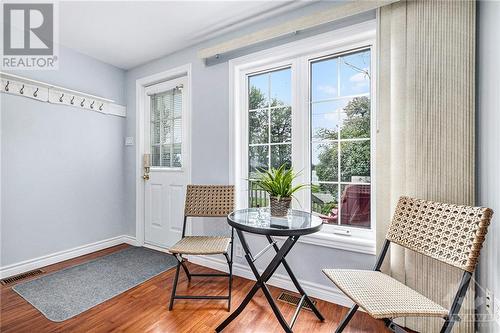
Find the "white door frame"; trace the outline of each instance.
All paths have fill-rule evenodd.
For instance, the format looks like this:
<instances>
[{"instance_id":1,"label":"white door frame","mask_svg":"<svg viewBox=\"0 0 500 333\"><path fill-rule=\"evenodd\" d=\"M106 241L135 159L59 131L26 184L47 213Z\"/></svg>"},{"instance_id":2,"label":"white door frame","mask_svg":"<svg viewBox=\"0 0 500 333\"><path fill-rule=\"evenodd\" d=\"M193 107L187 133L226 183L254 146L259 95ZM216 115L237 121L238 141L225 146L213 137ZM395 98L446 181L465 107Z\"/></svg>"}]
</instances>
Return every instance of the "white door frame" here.
<instances>
[{"instance_id":1,"label":"white door frame","mask_svg":"<svg viewBox=\"0 0 500 333\"><path fill-rule=\"evenodd\" d=\"M192 69L192 64L191 63L141 78L136 80L136 156L135 160L136 172L136 241L138 246L144 246L145 213L144 182L143 177L144 133L145 120L144 117L145 112L144 108L145 104L145 93L146 87L159 83L185 76L187 81L186 97L187 103L185 111L185 116L183 120L186 124L188 141L185 147L185 151L190 161L192 162L191 153L191 143L192 137L191 133L192 87L191 75ZM191 181L191 172L192 168L190 162L186 171L189 184Z\"/></svg>"}]
</instances>

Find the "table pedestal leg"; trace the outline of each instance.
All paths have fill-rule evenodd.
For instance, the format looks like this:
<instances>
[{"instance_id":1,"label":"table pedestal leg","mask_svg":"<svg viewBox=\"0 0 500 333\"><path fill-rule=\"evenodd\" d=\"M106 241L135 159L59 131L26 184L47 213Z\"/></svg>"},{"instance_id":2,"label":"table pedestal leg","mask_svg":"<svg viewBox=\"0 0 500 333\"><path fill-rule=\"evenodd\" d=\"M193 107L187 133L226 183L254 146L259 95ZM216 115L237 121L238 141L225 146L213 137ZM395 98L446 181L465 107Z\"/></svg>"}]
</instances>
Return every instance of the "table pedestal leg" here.
<instances>
[{"instance_id":1,"label":"table pedestal leg","mask_svg":"<svg viewBox=\"0 0 500 333\"><path fill-rule=\"evenodd\" d=\"M323 321L325 320L323 316L319 311L312 301L310 299L301 286L293 273L285 258L283 258L282 263L291 279L297 290L300 294L301 296L305 296L305 301L310 304L309 305L312 310L315 314L319 320ZM276 252L278 252L279 248L271 237L272 236L266 236L267 240L268 238L269 243L273 244L273 246Z\"/></svg>"},{"instance_id":2,"label":"table pedestal leg","mask_svg":"<svg viewBox=\"0 0 500 333\"><path fill-rule=\"evenodd\" d=\"M321 314L317 309L301 287L284 258L295 244L300 236L289 236L281 248L279 248L276 244L272 245L277 253L261 275L254 264L254 260L249 247L242 231L237 230L238 235L245 253L245 257L257 280L252 288L243 301L234 312L229 315L216 329L216 332L220 332L241 313L248 304L258 290L261 288L275 315L286 333L292 333L292 328L286 321L275 302L266 284L266 283L274 273L281 263L283 263L286 270L300 294L305 297L316 315L321 320L325 320ZM268 240L271 244L273 242L272 238L268 236Z\"/></svg>"}]
</instances>

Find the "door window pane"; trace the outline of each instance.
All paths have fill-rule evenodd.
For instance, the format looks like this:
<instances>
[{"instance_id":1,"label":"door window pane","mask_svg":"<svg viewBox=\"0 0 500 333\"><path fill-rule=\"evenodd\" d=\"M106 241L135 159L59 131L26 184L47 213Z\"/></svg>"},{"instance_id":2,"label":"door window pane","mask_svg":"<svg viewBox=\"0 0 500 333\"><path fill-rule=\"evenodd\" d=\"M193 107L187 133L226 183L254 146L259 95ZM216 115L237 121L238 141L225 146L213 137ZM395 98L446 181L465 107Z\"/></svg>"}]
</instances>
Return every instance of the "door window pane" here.
<instances>
[{"instance_id":1,"label":"door window pane","mask_svg":"<svg viewBox=\"0 0 500 333\"><path fill-rule=\"evenodd\" d=\"M160 121L154 120L151 124L151 144L159 144L160 142Z\"/></svg>"},{"instance_id":2,"label":"door window pane","mask_svg":"<svg viewBox=\"0 0 500 333\"><path fill-rule=\"evenodd\" d=\"M156 146L152 146L151 149L151 165L154 166L160 166L160 146L158 145Z\"/></svg>"},{"instance_id":3,"label":"door window pane","mask_svg":"<svg viewBox=\"0 0 500 333\"><path fill-rule=\"evenodd\" d=\"M182 166L182 162L181 157L182 159L181 150L181 145L179 144L175 144L173 145L172 158L172 166L175 167L180 167Z\"/></svg>"},{"instance_id":4,"label":"door window pane","mask_svg":"<svg viewBox=\"0 0 500 333\"><path fill-rule=\"evenodd\" d=\"M151 146L150 150L152 155L151 166L156 167L182 167L182 161L182 89L177 87L176 88L150 96L151 101L150 120L150 125L151 131L150 136Z\"/></svg>"},{"instance_id":5,"label":"door window pane","mask_svg":"<svg viewBox=\"0 0 500 333\"><path fill-rule=\"evenodd\" d=\"M170 167L171 165L171 145L162 145L161 148L161 165L159 166L166 167Z\"/></svg>"}]
</instances>

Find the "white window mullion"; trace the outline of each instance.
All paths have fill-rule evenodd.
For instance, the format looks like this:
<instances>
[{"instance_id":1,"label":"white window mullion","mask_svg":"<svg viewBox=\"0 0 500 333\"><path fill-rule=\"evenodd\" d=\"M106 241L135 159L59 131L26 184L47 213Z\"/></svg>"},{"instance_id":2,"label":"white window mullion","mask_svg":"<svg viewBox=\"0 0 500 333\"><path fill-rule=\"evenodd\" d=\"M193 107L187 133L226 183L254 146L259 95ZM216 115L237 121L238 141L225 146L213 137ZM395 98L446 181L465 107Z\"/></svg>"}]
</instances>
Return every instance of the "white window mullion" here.
<instances>
[{"instance_id":1,"label":"white window mullion","mask_svg":"<svg viewBox=\"0 0 500 333\"><path fill-rule=\"evenodd\" d=\"M295 60L292 66L292 123L292 164L296 172L301 172L294 182L297 184L308 184L310 180L309 147L309 120L308 101L309 95L307 79L308 77L308 62L302 57ZM308 190L298 191L296 195L298 202L293 202L294 208L307 211L310 210L310 195Z\"/></svg>"},{"instance_id":2,"label":"white window mullion","mask_svg":"<svg viewBox=\"0 0 500 333\"><path fill-rule=\"evenodd\" d=\"M271 119L271 99L272 84L271 75L268 75L268 105L267 109L268 121L268 146L267 144L268 150L268 169L272 169L271 160L271 147L270 143L272 142L271 137L271 126L272 128Z\"/></svg>"},{"instance_id":3,"label":"white window mullion","mask_svg":"<svg viewBox=\"0 0 500 333\"><path fill-rule=\"evenodd\" d=\"M341 134L340 133L341 129L339 125L337 141L337 173L338 173L337 178L338 183L337 194L337 225L341 225L341 209L342 185L340 184L341 178L341 143L340 138ZM339 57L336 66L337 64L337 96L339 99L341 95L341 77L340 73L341 69L341 62ZM341 115L339 112L338 117L339 124L341 124Z\"/></svg>"}]
</instances>

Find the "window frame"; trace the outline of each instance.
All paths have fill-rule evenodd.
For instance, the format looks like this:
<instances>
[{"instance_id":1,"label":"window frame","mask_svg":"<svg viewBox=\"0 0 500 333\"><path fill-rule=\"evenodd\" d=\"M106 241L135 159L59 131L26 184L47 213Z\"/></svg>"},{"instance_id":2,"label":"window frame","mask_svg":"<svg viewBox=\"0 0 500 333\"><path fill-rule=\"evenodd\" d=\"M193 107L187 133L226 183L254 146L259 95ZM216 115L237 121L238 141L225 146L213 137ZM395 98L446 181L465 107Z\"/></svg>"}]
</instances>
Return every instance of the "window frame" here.
<instances>
[{"instance_id":1,"label":"window frame","mask_svg":"<svg viewBox=\"0 0 500 333\"><path fill-rule=\"evenodd\" d=\"M310 102L311 62L327 57L353 50L370 47L371 51L371 71L373 79L371 81L371 131L370 135L371 155L371 228L367 229L338 225L324 225L320 232L299 238L299 242L370 254L375 254L376 208L375 204L376 178L375 160L376 108L376 22L372 20L269 49L229 61L230 71L230 180L236 185L236 208L242 208L248 205L248 133L248 76L290 66L291 71L292 143L292 164L296 170L303 170L296 180L297 183L310 183L311 179ZM294 199L293 208L307 211L311 210L310 191L302 190L297 194L298 204Z\"/></svg>"},{"instance_id":2,"label":"window frame","mask_svg":"<svg viewBox=\"0 0 500 333\"><path fill-rule=\"evenodd\" d=\"M376 79L370 81L370 136L368 139L364 138L360 141L370 141L370 186L371 194L370 198L371 214L371 219L370 228L362 228L343 225L324 224L322 231L333 234L346 235L353 235L360 238L366 239L370 239L374 238L375 222L375 217L374 213L375 205L375 187L374 183L375 177L375 132L376 123L375 96L375 91L374 87ZM375 54L374 50L375 40L367 40L365 47L358 44L351 48L346 48L338 52L331 52L328 50L324 50L304 56L307 66L307 80L303 80L301 90L307 89L307 93L305 97L307 100L307 110L306 119L301 120L308 123L307 129L311 131L312 124L311 119L312 110L309 108L312 102L310 85L312 76L311 64L320 60L337 57L346 54L354 53L358 51L370 49L370 67L372 75L375 79ZM310 177L312 168L311 165L312 156L311 148L312 138L309 132L303 140L304 152L310 157L308 165L304 166L303 173L307 173L306 177L302 177L301 183L313 183ZM338 171L339 179L335 183L339 185L339 193L341 196L341 186L351 182L344 182L341 178L340 149L339 156ZM304 199L304 207L306 211L312 211L310 195L305 201ZM339 137L336 141L340 148L341 142L359 141L360 139L343 139Z\"/></svg>"}]
</instances>

